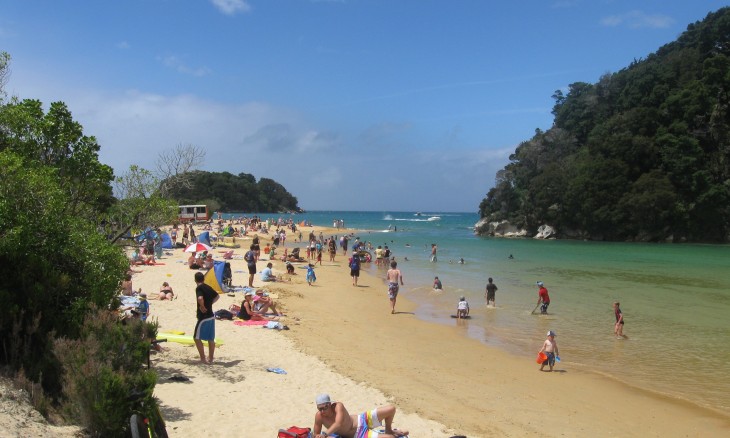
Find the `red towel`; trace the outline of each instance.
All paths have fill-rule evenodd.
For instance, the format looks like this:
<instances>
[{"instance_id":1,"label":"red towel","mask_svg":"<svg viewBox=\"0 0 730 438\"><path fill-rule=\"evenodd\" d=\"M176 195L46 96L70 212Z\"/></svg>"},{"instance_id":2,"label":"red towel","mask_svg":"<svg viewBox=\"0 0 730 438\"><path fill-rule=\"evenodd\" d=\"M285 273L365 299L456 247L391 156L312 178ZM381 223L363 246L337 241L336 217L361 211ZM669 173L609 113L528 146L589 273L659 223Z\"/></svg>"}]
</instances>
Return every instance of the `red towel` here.
<instances>
[{"instance_id":1,"label":"red towel","mask_svg":"<svg viewBox=\"0 0 730 438\"><path fill-rule=\"evenodd\" d=\"M247 320L249 321L241 320L240 319L233 322L234 325L241 326L259 326L266 325L268 321L262 320L261 321L257 320Z\"/></svg>"}]
</instances>

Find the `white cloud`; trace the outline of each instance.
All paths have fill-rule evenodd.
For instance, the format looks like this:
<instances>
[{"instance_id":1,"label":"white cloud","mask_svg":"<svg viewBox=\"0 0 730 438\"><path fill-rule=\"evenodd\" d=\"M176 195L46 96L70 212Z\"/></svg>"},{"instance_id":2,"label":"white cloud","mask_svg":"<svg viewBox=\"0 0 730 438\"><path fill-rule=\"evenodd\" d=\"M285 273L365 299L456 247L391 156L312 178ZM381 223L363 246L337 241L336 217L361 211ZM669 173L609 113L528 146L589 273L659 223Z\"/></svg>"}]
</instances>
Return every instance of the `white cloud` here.
<instances>
[{"instance_id":1,"label":"white cloud","mask_svg":"<svg viewBox=\"0 0 730 438\"><path fill-rule=\"evenodd\" d=\"M180 57L172 55L161 57L156 58L160 61L166 66L172 68L178 72L183 74L190 75L197 77L205 76L211 73L210 69L206 67L201 67L193 68L186 65Z\"/></svg>"},{"instance_id":2,"label":"white cloud","mask_svg":"<svg viewBox=\"0 0 730 438\"><path fill-rule=\"evenodd\" d=\"M613 15L605 17L600 20L601 24L608 27L614 27L623 26L635 29L640 28L666 28L672 25L675 21L674 19L668 16L659 14L649 15L641 11L635 10L622 14Z\"/></svg>"},{"instance_id":3,"label":"white cloud","mask_svg":"<svg viewBox=\"0 0 730 438\"><path fill-rule=\"evenodd\" d=\"M218 10L227 15L234 15L239 12L244 13L250 11L251 8L245 0L210 0L211 2Z\"/></svg>"}]
</instances>

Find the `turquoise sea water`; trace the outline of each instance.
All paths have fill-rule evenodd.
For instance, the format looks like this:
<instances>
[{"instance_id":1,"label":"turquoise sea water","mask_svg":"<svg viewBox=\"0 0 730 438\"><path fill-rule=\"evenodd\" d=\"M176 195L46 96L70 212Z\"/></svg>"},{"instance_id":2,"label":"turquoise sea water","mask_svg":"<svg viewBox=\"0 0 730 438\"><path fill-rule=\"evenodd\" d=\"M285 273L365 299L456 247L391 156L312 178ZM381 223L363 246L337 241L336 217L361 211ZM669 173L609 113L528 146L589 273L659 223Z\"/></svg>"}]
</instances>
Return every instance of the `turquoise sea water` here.
<instances>
[{"instance_id":1,"label":"turquoise sea water","mask_svg":"<svg viewBox=\"0 0 730 438\"><path fill-rule=\"evenodd\" d=\"M478 219L478 214L424 212L418 216L413 212L310 212L291 216L296 221L309 220L315 225L332 226L333 219L343 219L348 229L368 230L356 234L374 245L389 245L404 275L406 284L401 293L420 305L416 315L422 319L463 328L464 334L533 361L548 329L557 331L563 367L580 367L602 373L633 386L684 399L705 407L727 412L730 407L730 291L727 275L730 271L730 245L609 243L555 240L482 238L474 236L472 228ZM531 315L537 300L537 280L543 281L550 292L551 303L548 316ZM630 339L618 340L613 336L614 316L612 306L613 301L620 301L626 322L624 332ZM472 319L465 323L450 318L461 294L471 303ZM485 308L484 287L489 276L499 288L496 297L497 309ZM430 243L438 244L438 263L429 263ZM431 288L434 276L439 276L445 288L441 293ZM386 271L371 264L367 269L383 278ZM288 238L287 247L296 245ZM457 263L463 256L466 264Z\"/></svg>"}]
</instances>

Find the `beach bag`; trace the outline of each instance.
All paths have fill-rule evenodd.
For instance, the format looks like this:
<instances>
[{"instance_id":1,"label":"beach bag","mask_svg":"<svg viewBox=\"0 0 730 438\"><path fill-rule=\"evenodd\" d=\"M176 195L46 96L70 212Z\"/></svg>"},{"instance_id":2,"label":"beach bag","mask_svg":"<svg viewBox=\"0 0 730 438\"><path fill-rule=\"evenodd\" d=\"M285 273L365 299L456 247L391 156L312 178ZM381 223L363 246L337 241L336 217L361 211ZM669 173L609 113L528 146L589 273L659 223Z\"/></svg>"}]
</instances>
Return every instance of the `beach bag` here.
<instances>
[{"instance_id":1,"label":"beach bag","mask_svg":"<svg viewBox=\"0 0 730 438\"><path fill-rule=\"evenodd\" d=\"M219 309L221 310L217 310L214 314L216 319L221 319L232 320L234 315L233 314L233 313L228 310L224 309Z\"/></svg>"},{"instance_id":2,"label":"beach bag","mask_svg":"<svg viewBox=\"0 0 730 438\"><path fill-rule=\"evenodd\" d=\"M278 433L277 438L311 438L311 428L305 428L292 426L287 429L280 429Z\"/></svg>"},{"instance_id":3,"label":"beach bag","mask_svg":"<svg viewBox=\"0 0 730 438\"><path fill-rule=\"evenodd\" d=\"M350 268L354 270L359 270L360 268L360 260L358 255L353 255L352 259L351 260Z\"/></svg>"}]
</instances>

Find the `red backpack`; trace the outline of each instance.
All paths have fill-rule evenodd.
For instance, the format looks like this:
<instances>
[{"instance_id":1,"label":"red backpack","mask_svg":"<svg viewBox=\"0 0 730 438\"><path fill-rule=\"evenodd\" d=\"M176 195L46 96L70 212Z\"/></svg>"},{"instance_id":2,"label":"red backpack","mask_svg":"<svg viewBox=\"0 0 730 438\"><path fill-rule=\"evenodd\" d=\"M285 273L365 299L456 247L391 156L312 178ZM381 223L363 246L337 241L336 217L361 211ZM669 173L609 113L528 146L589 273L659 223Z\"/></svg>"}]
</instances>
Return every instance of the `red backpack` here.
<instances>
[{"instance_id":1,"label":"red backpack","mask_svg":"<svg viewBox=\"0 0 730 438\"><path fill-rule=\"evenodd\" d=\"M305 428L293 426L286 429L281 429L279 430L277 438L311 438L311 428Z\"/></svg>"}]
</instances>

